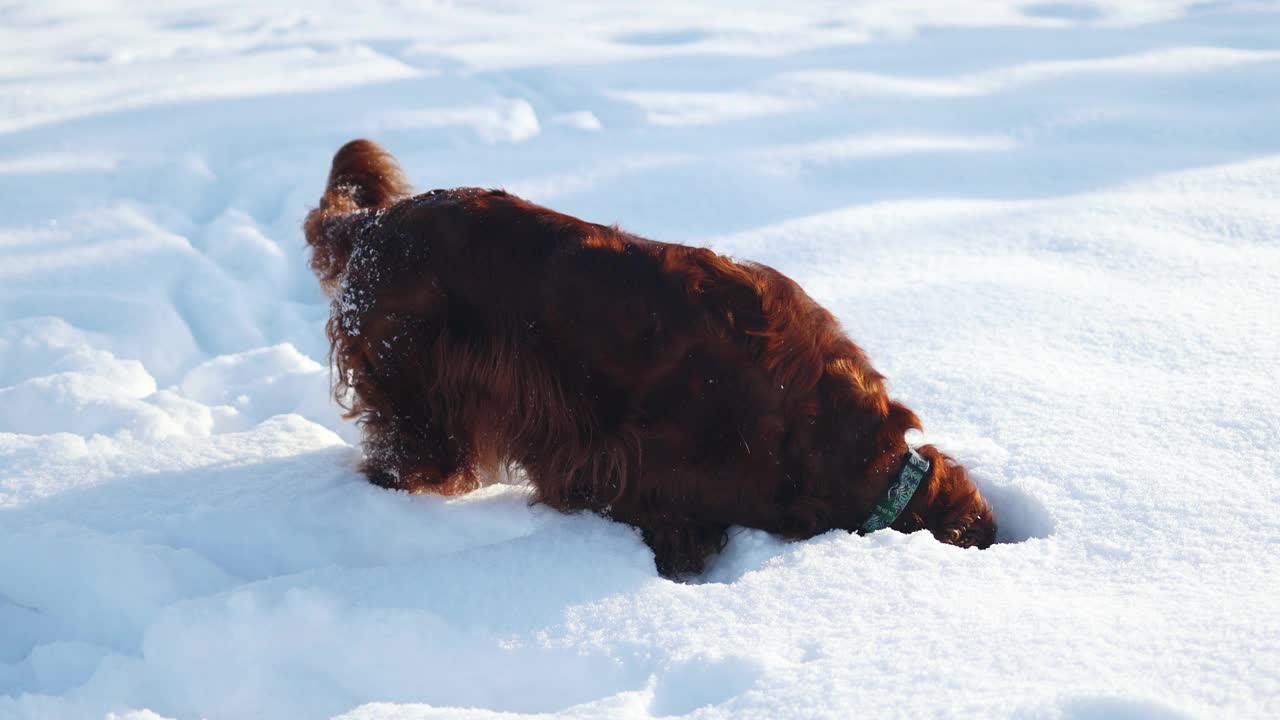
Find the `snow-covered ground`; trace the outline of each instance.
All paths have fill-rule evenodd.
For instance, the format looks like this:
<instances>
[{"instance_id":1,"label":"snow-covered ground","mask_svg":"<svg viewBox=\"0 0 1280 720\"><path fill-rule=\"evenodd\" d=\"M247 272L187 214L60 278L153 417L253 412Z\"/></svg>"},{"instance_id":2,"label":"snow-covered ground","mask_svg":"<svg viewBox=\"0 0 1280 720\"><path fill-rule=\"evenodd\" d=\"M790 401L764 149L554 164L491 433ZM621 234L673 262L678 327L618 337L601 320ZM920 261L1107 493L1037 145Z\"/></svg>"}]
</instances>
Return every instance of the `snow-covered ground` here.
<instances>
[{"instance_id":1,"label":"snow-covered ground","mask_svg":"<svg viewBox=\"0 0 1280 720\"><path fill-rule=\"evenodd\" d=\"M1275 2L924 0L602 4L594 1L292 2L0 2L0 718L425 718L1276 717L1280 715L1280 12ZM306 265L299 220L319 195L333 150L355 136L374 136L399 156L419 186L498 185L559 209L661 239L699 243L778 266L834 310L941 446L968 464L1000 512L1002 543L985 552L945 547L924 536L831 534L797 544L742 530L700 584L657 578L649 551L628 527L528 506L523 488L503 483L452 501L373 489L353 471L356 435L328 400L322 299Z\"/></svg>"}]
</instances>

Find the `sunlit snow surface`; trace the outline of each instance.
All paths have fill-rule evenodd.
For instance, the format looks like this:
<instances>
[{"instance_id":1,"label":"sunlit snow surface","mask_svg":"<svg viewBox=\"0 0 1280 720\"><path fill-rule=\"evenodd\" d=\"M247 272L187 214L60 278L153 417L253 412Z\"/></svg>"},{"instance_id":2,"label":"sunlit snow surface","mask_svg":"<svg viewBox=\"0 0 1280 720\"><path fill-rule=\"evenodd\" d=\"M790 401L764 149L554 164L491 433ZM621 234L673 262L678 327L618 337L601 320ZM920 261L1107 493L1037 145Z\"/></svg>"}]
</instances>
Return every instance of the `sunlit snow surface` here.
<instances>
[{"instance_id":1,"label":"sunlit snow surface","mask_svg":"<svg viewBox=\"0 0 1280 720\"><path fill-rule=\"evenodd\" d=\"M521 0L449 3L51 2L0 3L0 718L345 718L352 720L567 718L1270 718L1280 715L1280 11L1275 2L924 0L610 4ZM926 425L924 436L968 464L1001 515L1001 544L983 553L942 546L924 536L830 534L797 544L742 530L699 584L676 584L656 577L650 552L628 527L528 506L523 488L503 483L452 501L376 490L354 473L357 435L328 400L323 301L307 267L299 226L340 143L361 135L385 142L421 187L498 185L552 207L659 239L697 243L779 267L835 312Z\"/></svg>"}]
</instances>

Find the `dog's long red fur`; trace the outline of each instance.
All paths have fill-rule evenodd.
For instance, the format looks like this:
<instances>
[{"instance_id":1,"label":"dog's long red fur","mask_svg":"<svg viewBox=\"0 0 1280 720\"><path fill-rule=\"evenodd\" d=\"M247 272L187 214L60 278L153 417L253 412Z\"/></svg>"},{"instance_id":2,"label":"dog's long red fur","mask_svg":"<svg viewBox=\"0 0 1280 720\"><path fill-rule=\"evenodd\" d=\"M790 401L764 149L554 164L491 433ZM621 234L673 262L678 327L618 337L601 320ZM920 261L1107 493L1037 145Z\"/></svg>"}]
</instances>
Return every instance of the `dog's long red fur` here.
<instances>
[{"instance_id":1,"label":"dog's long red fur","mask_svg":"<svg viewBox=\"0 0 1280 720\"><path fill-rule=\"evenodd\" d=\"M798 539L833 529L857 530L900 471L908 447L903 434L920 425L912 411L888 398L882 379L832 316L783 274L765 266L731 260L702 248L658 242L542 208L502 191L467 188L414 195L394 159L373 142L357 139L337 152L325 194L304 225L313 268L333 304L327 328L335 371L335 396L364 427L366 474L376 485L454 495L477 487L483 470L505 462L524 468L538 501L565 511L587 509L640 528L664 576L701 572L706 558L723 547L729 525L754 527ZM930 445L922 447L933 467L893 528L908 533L922 528L952 545L987 547L995 537L994 513L962 468Z\"/></svg>"}]
</instances>

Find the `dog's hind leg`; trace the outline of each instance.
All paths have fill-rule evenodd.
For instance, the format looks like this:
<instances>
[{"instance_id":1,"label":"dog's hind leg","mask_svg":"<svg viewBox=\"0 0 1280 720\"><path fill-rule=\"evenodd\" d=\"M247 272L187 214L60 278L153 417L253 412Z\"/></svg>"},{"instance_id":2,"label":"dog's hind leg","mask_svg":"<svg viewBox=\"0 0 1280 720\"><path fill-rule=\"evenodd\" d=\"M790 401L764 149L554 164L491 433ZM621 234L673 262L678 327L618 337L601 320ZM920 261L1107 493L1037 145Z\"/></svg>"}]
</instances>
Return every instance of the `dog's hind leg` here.
<instances>
[{"instance_id":1,"label":"dog's hind leg","mask_svg":"<svg viewBox=\"0 0 1280 720\"><path fill-rule=\"evenodd\" d=\"M449 495L461 494L479 487L469 445L462 439L450 434L443 426L427 418L398 415L389 422L365 422L365 458L362 469L372 484L393 489Z\"/></svg>"},{"instance_id":2,"label":"dog's hind leg","mask_svg":"<svg viewBox=\"0 0 1280 720\"><path fill-rule=\"evenodd\" d=\"M653 551L657 570L662 576L676 579L700 574L704 571L708 558L720 552L727 543L727 525L690 522L681 524L648 524L639 526L644 540Z\"/></svg>"},{"instance_id":3,"label":"dog's hind leg","mask_svg":"<svg viewBox=\"0 0 1280 720\"><path fill-rule=\"evenodd\" d=\"M440 404L430 402L422 379L431 373L430 364L424 360L427 353L421 353L422 361L413 362L411 353L400 353L401 366L386 362L366 375L356 388L361 400L361 424L364 436L365 458L362 469L372 483L388 488L451 495L464 493L478 487L474 471L475 453L463 424L450 416ZM371 333L367 336L376 340L382 335Z\"/></svg>"},{"instance_id":4,"label":"dog's hind leg","mask_svg":"<svg viewBox=\"0 0 1280 720\"><path fill-rule=\"evenodd\" d=\"M438 393L442 365L435 348L440 339L444 299L435 282L420 282L398 287L349 322L332 322L331 335L337 338L339 370L347 373L364 435L365 458L362 469L372 483L383 487L448 495L462 494L478 487L475 470L476 453L464 421ZM358 326L358 332L338 333L349 325Z\"/></svg>"}]
</instances>

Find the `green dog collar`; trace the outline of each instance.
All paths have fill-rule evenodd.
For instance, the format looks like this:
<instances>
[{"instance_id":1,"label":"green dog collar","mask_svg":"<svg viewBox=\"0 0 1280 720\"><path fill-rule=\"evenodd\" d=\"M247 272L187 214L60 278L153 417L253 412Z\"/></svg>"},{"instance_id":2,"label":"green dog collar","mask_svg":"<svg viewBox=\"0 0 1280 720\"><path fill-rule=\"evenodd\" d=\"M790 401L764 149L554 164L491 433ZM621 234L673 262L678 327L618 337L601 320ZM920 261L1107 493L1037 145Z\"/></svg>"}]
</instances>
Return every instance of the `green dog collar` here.
<instances>
[{"instance_id":1,"label":"green dog collar","mask_svg":"<svg viewBox=\"0 0 1280 720\"><path fill-rule=\"evenodd\" d=\"M862 533L868 533L888 527L896 520L908 504L931 467L931 463L912 449L908 453L897 478L889 487L884 496L877 504L861 527Z\"/></svg>"}]
</instances>

